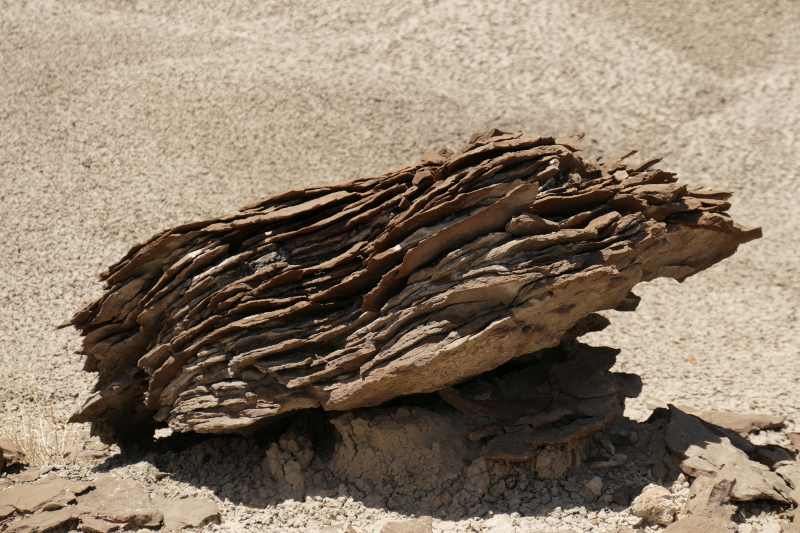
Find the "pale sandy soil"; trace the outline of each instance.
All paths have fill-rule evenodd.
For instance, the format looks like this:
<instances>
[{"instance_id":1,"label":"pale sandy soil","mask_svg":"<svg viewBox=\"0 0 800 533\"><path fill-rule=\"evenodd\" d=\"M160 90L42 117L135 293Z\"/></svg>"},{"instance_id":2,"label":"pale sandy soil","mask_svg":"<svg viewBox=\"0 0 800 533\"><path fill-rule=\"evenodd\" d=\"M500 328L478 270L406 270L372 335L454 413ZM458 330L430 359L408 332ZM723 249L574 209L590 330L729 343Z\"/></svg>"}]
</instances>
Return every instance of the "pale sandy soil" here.
<instances>
[{"instance_id":1,"label":"pale sandy soil","mask_svg":"<svg viewBox=\"0 0 800 533\"><path fill-rule=\"evenodd\" d=\"M588 153L614 155L635 147L642 157L666 156L662 165L692 184L734 190L733 216L744 224L764 226L764 239L744 246L734 257L680 285L662 280L637 289L643 301L637 313L609 313L613 327L589 340L622 348L619 366L644 377L644 394L705 408L790 415L789 429L800 429L800 4L794 0L685 0L655 3L646 0L436 1L156 2L158 1L0 2L0 364L1 418L11 420L30 408L33 389L60 413L70 413L91 388L93 376L83 373L77 332L53 328L102 292L95 276L135 243L164 228L233 211L257 197L287 188L353 178L406 164L429 148L460 147L472 133L494 126L560 134L583 129ZM631 402L629 416L641 419L649 413L641 400ZM780 434L755 436L780 442Z\"/></svg>"}]
</instances>

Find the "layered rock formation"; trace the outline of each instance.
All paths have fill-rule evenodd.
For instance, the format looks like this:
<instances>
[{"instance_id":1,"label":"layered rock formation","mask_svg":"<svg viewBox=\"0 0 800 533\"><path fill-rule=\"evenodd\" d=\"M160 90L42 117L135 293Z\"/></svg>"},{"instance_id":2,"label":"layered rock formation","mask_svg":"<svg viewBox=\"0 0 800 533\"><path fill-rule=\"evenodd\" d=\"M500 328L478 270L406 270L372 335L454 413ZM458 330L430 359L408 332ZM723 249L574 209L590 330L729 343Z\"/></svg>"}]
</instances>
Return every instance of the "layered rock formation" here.
<instances>
[{"instance_id":1,"label":"layered rock formation","mask_svg":"<svg viewBox=\"0 0 800 533\"><path fill-rule=\"evenodd\" d=\"M592 313L605 309L634 309L638 299L630 292L637 283L664 276L682 280L733 254L740 244L759 237L760 229L742 228L725 213L731 193L679 185L673 173L653 169L656 159L628 169L622 156L602 162L578 156L580 135L556 138L493 130L475 136L461 150L428 152L412 166L346 183L288 191L266 197L231 215L172 228L137 246L100 276L107 284L106 294L77 313L69 323L83 332L87 371L99 373L95 392L73 420L93 422L93 430L106 440L130 438L159 422L181 432L247 433L293 411L321 406L330 412L377 405L398 396L439 391L453 404L471 401L451 387L526 354L536 384L536 396L512 422L558 433L566 421L591 432L620 410L614 399L639 393L635 377L616 377L607 372L614 357L579 347L573 341ZM566 334L567 341L543 368L545 349L559 346ZM601 413L584 399L608 398L606 410ZM497 455L519 453L506 441ZM514 439L495 428L495 438Z\"/></svg>"}]
</instances>

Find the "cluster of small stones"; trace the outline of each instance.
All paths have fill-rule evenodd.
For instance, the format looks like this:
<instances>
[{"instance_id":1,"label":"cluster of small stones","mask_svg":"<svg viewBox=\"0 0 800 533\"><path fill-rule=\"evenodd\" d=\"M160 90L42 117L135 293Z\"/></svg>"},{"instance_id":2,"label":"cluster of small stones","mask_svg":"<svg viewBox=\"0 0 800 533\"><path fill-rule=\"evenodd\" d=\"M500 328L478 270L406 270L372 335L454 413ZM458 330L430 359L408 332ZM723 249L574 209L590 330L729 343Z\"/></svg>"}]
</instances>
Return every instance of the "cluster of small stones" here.
<instances>
[{"instance_id":1,"label":"cluster of small stones","mask_svg":"<svg viewBox=\"0 0 800 533\"><path fill-rule=\"evenodd\" d=\"M760 237L760 229L742 228L727 215L729 192L682 186L673 173L653 169L656 159L628 169L623 156L602 162L577 155L581 134L558 138L492 130L475 136L461 150L428 152L412 166L346 183L284 192L259 200L235 214L171 228L138 245L102 275L108 290L69 321L84 334L85 370L99 373L95 393L72 420L93 423L93 431L106 441L125 441L160 423L180 432L248 434L293 411L318 407L332 412L375 406L399 396L442 391L455 404L470 400L451 387L522 356L558 346L567 333L593 312L629 305L634 284L663 276L682 280L734 253L739 244ZM489 432L501 439L497 456L519 456L536 443L529 428L553 435L552 442L581 438L609 423L624 396L638 394L636 379L608 374L608 353L591 365L593 374L582 367L595 356L579 349L551 362L519 418L506 412ZM515 437L511 425L529 429Z\"/></svg>"}]
</instances>

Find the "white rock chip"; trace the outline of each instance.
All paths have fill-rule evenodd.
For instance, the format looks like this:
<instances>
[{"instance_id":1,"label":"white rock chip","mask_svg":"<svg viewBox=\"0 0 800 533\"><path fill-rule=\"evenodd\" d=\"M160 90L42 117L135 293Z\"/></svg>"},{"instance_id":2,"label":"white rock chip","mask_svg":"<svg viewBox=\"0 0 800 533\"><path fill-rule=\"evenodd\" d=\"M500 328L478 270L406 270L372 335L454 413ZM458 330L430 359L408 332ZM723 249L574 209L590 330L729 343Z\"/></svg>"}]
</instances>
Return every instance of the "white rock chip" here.
<instances>
[{"instance_id":1,"label":"white rock chip","mask_svg":"<svg viewBox=\"0 0 800 533\"><path fill-rule=\"evenodd\" d=\"M647 485L640 495L631 504L631 513L647 522L662 525L667 525L673 522L677 508L676 504L673 502L672 495L668 489L654 484Z\"/></svg>"}]
</instances>

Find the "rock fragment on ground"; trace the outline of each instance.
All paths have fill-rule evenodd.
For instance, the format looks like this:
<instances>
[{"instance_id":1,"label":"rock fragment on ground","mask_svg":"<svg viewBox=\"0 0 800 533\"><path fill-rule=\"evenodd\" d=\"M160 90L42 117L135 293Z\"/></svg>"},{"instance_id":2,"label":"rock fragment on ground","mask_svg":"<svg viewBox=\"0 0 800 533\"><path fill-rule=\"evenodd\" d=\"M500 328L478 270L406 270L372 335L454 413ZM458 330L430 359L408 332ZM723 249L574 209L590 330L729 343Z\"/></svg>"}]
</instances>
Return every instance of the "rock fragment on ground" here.
<instances>
[{"instance_id":1,"label":"rock fragment on ground","mask_svg":"<svg viewBox=\"0 0 800 533\"><path fill-rule=\"evenodd\" d=\"M773 469L778 475L782 477L791 488L789 493L789 497L799 509L800 507L800 463L797 461L781 461L773 465Z\"/></svg>"},{"instance_id":2,"label":"rock fragment on ground","mask_svg":"<svg viewBox=\"0 0 800 533\"><path fill-rule=\"evenodd\" d=\"M781 533L800 533L800 524L796 523L781 523Z\"/></svg>"},{"instance_id":3,"label":"rock fragment on ground","mask_svg":"<svg viewBox=\"0 0 800 533\"><path fill-rule=\"evenodd\" d=\"M494 369L518 357L554 347L581 319L601 309L635 309L634 284L664 276L682 280L733 254L740 244L759 237L761 230L741 227L727 215L729 192L686 188L672 173L651 168L627 168L624 156L600 162L577 155L581 135L558 138L492 130L475 136L461 150L428 152L412 166L347 183L282 192L254 202L235 214L170 229L137 246L102 275L108 291L68 322L83 332L87 371L99 373L96 390L73 420L93 423L93 431L107 442L132 440L162 423L179 432L250 433L292 411L317 407L333 412L377 405L401 395L439 391ZM564 407L579 412L559 421L553 408L548 429L533 417L526 431L546 437L527 437L507 455L523 457L527 448L579 438L607 424L608 414L586 416L607 398L637 390L635 380L610 378L601 367L575 380L554 370L549 381L581 405ZM521 437L498 435L501 440L518 441Z\"/></svg>"},{"instance_id":4,"label":"rock fragment on ground","mask_svg":"<svg viewBox=\"0 0 800 533\"><path fill-rule=\"evenodd\" d=\"M675 407L686 413L693 415L711 424L737 432L742 436L765 429L773 429L781 427L785 422L786 416L757 413L736 413L716 411L708 411L700 410L690 406L676 403ZM649 409L667 408L667 403L648 396L646 404Z\"/></svg>"},{"instance_id":5,"label":"rock fragment on ground","mask_svg":"<svg viewBox=\"0 0 800 533\"><path fill-rule=\"evenodd\" d=\"M391 522L382 527L381 533L432 533L433 529L431 517L421 517L413 520L401 522Z\"/></svg>"},{"instance_id":6,"label":"rock fragment on ground","mask_svg":"<svg viewBox=\"0 0 800 533\"><path fill-rule=\"evenodd\" d=\"M10 525L6 532L9 533L42 533L56 528L66 523L77 519L79 515L77 508L73 506L69 506L61 509L50 511L41 511L17 521Z\"/></svg>"},{"instance_id":7,"label":"rock fragment on ground","mask_svg":"<svg viewBox=\"0 0 800 533\"><path fill-rule=\"evenodd\" d=\"M686 510L690 515L706 515L718 517L728 522L736 510L735 506L729 504L736 480L718 476L699 476L692 484Z\"/></svg>"},{"instance_id":8,"label":"rock fragment on ground","mask_svg":"<svg viewBox=\"0 0 800 533\"><path fill-rule=\"evenodd\" d=\"M76 501L76 496L85 492L94 486L93 483L68 481L55 476L32 483L25 483L10 487L0 492L0 508L7 507L13 507L17 512L28 514L40 511L49 511L62 508L71 503Z\"/></svg>"},{"instance_id":9,"label":"rock fragment on ground","mask_svg":"<svg viewBox=\"0 0 800 533\"><path fill-rule=\"evenodd\" d=\"M751 501L757 499L771 499L788 504L790 489L781 477L762 464L751 460L747 453L733 445L730 439L713 432L705 423L695 416L686 414L670 404L669 408L670 422L665 436L667 446L682 458L681 468L688 475L695 477L705 476L723 478L735 481L731 495L731 500L742 501Z\"/></svg>"},{"instance_id":10,"label":"rock fragment on ground","mask_svg":"<svg viewBox=\"0 0 800 533\"><path fill-rule=\"evenodd\" d=\"M89 514L81 514L79 517L82 530L91 533L107 533L121 529L124 524L122 524L94 517Z\"/></svg>"},{"instance_id":11,"label":"rock fragment on ground","mask_svg":"<svg viewBox=\"0 0 800 533\"><path fill-rule=\"evenodd\" d=\"M193 527L198 527L206 523L219 517L219 509L216 503L209 501L196 498L172 499L159 496L153 498L153 506L163 514L163 526L166 531L179 531L186 528Z\"/></svg>"},{"instance_id":12,"label":"rock fragment on ground","mask_svg":"<svg viewBox=\"0 0 800 533\"><path fill-rule=\"evenodd\" d=\"M734 533L738 530L736 524L721 517L705 515L696 515L683 518L669 525L664 531L670 533Z\"/></svg>"},{"instance_id":13,"label":"rock fragment on ground","mask_svg":"<svg viewBox=\"0 0 800 533\"><path fill-rule=\"evenodd\" d=\"M34 482L22 482L0 491L0 520L6 519L8 527L5 531L17 533L35 533L47 531L70 522L79 523L82 530L94 533L106 533L120 529L143 528L159 529L163 525L167 531L177 531L191 527L198 527L219 516L219 510L216 503L195 498L169 499L162 497L151 498L135 481L106 474L101 475L91 482L70 481L50 474Z\"/></svg>"},{"instance_id":14,"label":"rock fragment on ground","mask_svg":"<svg viewBox=\"0 0 800 533\"><path fill-rule=\"evenodd\" d=\"M0 438L0 471L1 473L6 466L23 465L27 464L26 456L23 449L16 443L8 439Z\"/></svg>"},{"instance_id":15,"label":"rock fragment on ground","mask_svg":"<svg viewBox=\"0 0 800 533\"><path fill-rule=\"evenodd\" d=\"M603 483L601 478L595 476L586 484L585 488L592 494L596 497L600 497L603 491Z\"/></svg>"},{"instance_id":16,"label":"rock fragment on ground","mask_svg":"<svg viewBox=\"0 0 800 533\"><path fill-rule=\"evenodd\" d=\"M644 523L663 525L667 525L673 522L678 509L669 490L663 487L651 484L645 487L641 494L635 498L631 505L630 510L633 515L641 518Z\"/></svg>"},{"instance_id":17,"label":"rock fragment on ground","mask_svg":"<svg viewBox=\"0 0 800 533\"><path fill-rule=\"evenodd\" d=\"M782 503L799 504L797 487L800 483L800 465L791 452L776 445L757 446L742 437L733 428L724 428L682 411L672 404L666 409L651 401L650 406L656 409L651 419L654 423L669 420L663 437L668 448L681 459L681 469L687 474L696 478L692 484L685 507L666 531L714 531L725 532L742 531L731 519L737 508L730 502L769 499ZM652 500L639 497L631 506L631 512L645 519L648 507L656 508L643 502ZM625 495L621 489L618 499L622 502ZM668 497L663 489L661 495Z\"/></svg>"},{"instance_id":18,"label":"rock fragment on ground","mask_svg":"<svg viewBox=\"0 0 800 533\"><path fill-rule=\"evenodd\" d=\"M15 482L30 482L38 480L41 476L42 472L39 468L29 468L19 473L9 477L9 479Z\"/></svg>"},{"instance_id":19,"label":"rock fragment on ground","mask_svg":"<svg viewBox=\"0 0 800 533\"><path fill-rule=\"evenodd\" d=\"M791 447L797 452L800 452L800 433L788 432L786 435L790 442Z\"/></svg>"},{"instance_id":20,"label":"rock fragment on ground","mask_svg":"<svg viewBox=\"0 0 800 533\"><path fill-rule=\"evenodd\" d=\"M766 445L757 447L751 457L754 460L768 467L773 470L775 470L777 464L780 463L795 462L795 456L784 448L777 445Z\"/></svg>"},{"instance_id":21,"label":"rock fragment on ground","mask_svg":"<svg viewBox=\"0 0 800 533\"><path fill-rule=\"evenodd\" d=\"M607 460L601 461L596 461L589 464L589 468L596 470L606 470L619 467L624 464L627 460L627 456L623 454L615 454L612 458Z\"/></svg>"},{"instance_id":22,"label":"rock fragment on ground","mask_svg":"<svg viewBox=\"0 0 800 533\"><path fill-rule=\"evenodd\" d=\"M153 506L149 496L137 483L132 480L119 478L110 474L106 474L97 478L94 483L95 490L78 497L78 507L81 511L103 520L139 527L154 527L160 525L163 519L163 513Z\"/></svg>"}]
</instances>

